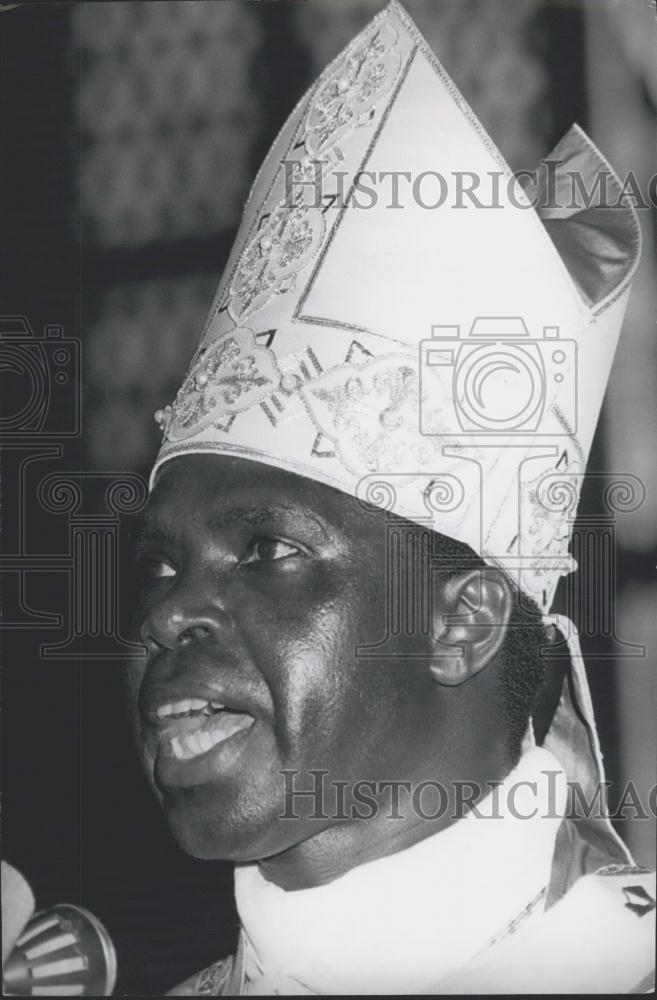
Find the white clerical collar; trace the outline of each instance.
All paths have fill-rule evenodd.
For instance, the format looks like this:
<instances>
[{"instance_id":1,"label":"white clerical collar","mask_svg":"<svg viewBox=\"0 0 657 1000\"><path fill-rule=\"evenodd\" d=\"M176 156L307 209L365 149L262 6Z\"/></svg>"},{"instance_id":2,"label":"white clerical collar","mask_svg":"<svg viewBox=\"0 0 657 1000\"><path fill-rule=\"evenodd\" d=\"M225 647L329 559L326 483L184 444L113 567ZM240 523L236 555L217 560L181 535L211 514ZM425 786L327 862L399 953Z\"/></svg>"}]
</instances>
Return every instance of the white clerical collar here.
<instances>
[{"instance_id":1,"label":"white clerical collar","mask_svg":"<svg viewBox=\"0 0 657 1000\"><path fill-rule=\"evenodd\" d=\"M236 902L242 926L248 993L273 993L277 983L281 992L329 994L422 993L460 968L501 935L523 913L539 914L549 879L556 835L566 804L566 779L557 759L546 750L530 748L503 783L462 820L401 852L356 867L331 883L306 890L286 891L264 879L257 865L238 866L235 875Z\"/></svg>"}]
</instances>

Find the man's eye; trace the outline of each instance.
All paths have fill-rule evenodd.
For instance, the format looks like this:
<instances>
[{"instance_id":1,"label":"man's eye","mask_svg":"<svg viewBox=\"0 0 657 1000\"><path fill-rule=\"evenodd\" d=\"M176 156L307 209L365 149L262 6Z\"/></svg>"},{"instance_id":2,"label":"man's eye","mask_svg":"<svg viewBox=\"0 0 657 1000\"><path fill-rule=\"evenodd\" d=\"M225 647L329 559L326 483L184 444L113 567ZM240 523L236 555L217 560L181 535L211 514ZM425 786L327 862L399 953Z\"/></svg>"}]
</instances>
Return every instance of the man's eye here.
<instances>
[{"instance_id":1,"label":"man's eye","mask_svg":"<svg viewBox=\"0 0 657 1000\"><path fill-rule=\"evenodd\" d=\"M252 540L248 547L245 555L242 561L243 565L247 564L280 561L289 557L300 554L300 549L293 545L280 539L273 538L259 538Z\"/></svg>"},{"instance_id":2,"label":"man's eye","mask_svg":"<svg viewBox=\"0 0 657 1000\"><path fill-rule=\"evenodd\" d=\"M144 576L151 580L162 579L172 577L176 575L176 570L167 562L163 560L153 559L144 560Z\"/></svg>"}]
</instances>

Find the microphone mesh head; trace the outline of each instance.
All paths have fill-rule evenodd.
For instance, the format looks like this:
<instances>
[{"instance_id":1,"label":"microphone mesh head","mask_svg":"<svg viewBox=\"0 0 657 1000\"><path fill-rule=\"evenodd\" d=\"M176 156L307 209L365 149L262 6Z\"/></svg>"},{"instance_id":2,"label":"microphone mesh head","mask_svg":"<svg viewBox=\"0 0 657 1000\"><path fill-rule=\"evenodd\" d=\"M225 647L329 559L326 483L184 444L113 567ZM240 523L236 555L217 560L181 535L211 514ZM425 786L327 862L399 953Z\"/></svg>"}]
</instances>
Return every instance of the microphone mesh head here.
<instances>
[{"instance_id":1,"label":"microphone mesh head","mask_svg":"<svg viewBox=\"0 0 657 1000\"><path fill-rule=\"evenodd\" d=\"M35 915L25 928L3 969L3 984L5 992L11 995L106 996L112 993L116 978L116 955L110 937L101 923L84 908L68 904L59 904L47 911Z\"/></svg>"}]
</instances>

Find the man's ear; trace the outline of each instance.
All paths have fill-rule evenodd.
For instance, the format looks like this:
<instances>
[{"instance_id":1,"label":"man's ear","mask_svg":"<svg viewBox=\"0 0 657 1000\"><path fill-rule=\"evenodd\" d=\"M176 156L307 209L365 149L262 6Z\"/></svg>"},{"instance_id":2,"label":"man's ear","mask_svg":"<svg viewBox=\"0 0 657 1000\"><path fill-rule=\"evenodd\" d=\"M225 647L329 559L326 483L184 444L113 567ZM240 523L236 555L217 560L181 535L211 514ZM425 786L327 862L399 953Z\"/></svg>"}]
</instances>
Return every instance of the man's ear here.
<instances>
[{"instance_id":1,"label":"man's ear","mask_svg":"<svg viewBox=\"0 0 657 1000\"><path fill-rule=\"evenodd\" d=\"M449 686L460 685L483 669L496 655L504 640L513 605L514 595L509 579L499 570L487 567L475 569L451 578L435 596L434 605L434 643L435 655L430 667L432 675L438 683Z\"/></svg>"}]
</instances>

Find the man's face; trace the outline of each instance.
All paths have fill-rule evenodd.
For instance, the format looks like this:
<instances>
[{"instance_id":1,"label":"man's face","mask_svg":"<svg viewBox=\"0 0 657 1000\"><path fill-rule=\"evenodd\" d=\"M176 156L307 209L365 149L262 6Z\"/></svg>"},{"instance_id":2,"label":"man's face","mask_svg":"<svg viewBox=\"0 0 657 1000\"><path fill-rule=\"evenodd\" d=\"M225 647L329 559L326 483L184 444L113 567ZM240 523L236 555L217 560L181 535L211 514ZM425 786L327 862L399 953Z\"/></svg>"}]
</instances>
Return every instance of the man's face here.
<instances>
[{"instance_id":1,"label":"man's face","mask_svg":"<svg viewBox=\"0 0 657 1000\"><path fill-rule=\"evenodd\" d=\"M386 520L380 512L365 512L354 499L309 480L253 462L213 455L175 458L163 467L149 503L141 557L146 582L137 618L141 637L149 652L148 660L129 667L130 689L140 714L135 716L144 765L159 794L174 835L185 849L198 857L250 860L279 853L328 827L336 819L279 819L285 808L283 769L298 771L294 787L312 787L309 769L328 770L325 781L412 780L427 774L434 778L440 753L441 710L425 661L356 656L356 647L381 642L386 635ZM405 640L426 655L431 639Z\"/></svg>"}]
</instances>

